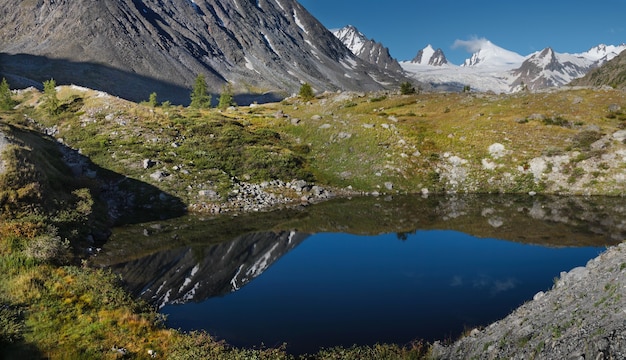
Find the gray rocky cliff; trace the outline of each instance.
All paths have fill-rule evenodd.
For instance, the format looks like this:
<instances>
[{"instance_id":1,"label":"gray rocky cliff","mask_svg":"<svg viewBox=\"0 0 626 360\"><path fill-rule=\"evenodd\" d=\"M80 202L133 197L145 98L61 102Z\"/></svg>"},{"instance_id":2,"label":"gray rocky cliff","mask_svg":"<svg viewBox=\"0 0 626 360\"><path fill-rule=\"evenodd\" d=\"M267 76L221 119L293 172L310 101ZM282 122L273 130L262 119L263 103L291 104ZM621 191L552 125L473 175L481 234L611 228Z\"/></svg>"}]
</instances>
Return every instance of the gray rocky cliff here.
<instances>
[{"instance_id":1,"label":"gray rocky cliff","mask_svg":"<svg viewBox=\"0 0 626 360\"><path fill-rule=\"evenodd\" d=\"M402 72L402 69L398 61L391 56L388 48L372 39L368 39L365 35L361 33L353 26L349 25L333 32L333 34L347 46L356 56L365 61L376 66L381 69L388 70L395 72Z\"/></svg>"},{"instance_id":2,"label":"gray rocky cliff","mask_svg":"<svg viewBox=\"0 0 626 360\"><path fill-rule=\"evenodd\" d=\"M385 72L357 58L303 7L294 0L194 0L118 0L34 1L6 0L0 12L0 58L3 73L38 81L54 77L58 84L72 83L104 91L133 100L145 100L152 91L157 92L160 99L181 103L188 102L189 91L197 74L204 73L210 90L217 94L226 82L233 84L235 93L279 98L297 92L301 83L308 82L318 91L343 89L364 91L384 89L384 84L394 83L399 75Z\"/></svg>"}]
</instances>

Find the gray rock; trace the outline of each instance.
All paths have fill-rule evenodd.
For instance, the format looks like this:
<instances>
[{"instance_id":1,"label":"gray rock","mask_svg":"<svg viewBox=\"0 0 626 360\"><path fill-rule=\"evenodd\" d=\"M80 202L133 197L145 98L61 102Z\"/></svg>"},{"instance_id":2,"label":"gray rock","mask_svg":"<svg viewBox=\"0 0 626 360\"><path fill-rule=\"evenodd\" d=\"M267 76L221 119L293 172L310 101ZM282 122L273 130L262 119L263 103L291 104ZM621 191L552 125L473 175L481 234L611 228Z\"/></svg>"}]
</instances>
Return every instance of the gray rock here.
<instances>
[{"instance_id":1,"label":"gray rock","mask_svg":"<svg viewBox=\"0 0 626 360\"><path fill-rule=\"evenodd\" d=\"M612 113L615 113L621 111L621 106L617 104L610 104L608 107L608 111Z\"/></svg>"},{"instance_id":2,"label":"gray rock","mask_svg":"<svg viewBox=\"0 0 626 360\"><path fill-rule=\"evenodd\" d=\"M160 181L168 176L168 174L160 170L158 170L156 171L150 175L151 178L156 181Z\"/></svg>"},{"instance_id":3,"label":"gray rock","mask_svg":"<svg viewBox=\"0 0 626 360\"><path fill-rule=\"evenodd\" d=\"M534 113L536 114L530 114L532 115L528 116L528 120L533 120L542 121L546 119L546 116L542 114Z\"/></svg>"},{"instance_id":4,"label":"gray rock","mask_svg":"<svg viewBox=\"0 0 626 360\"><path fill-rule=\"evenodd\" d=\"M147 169L151 168L156 165L156 162L150 159L144 159L142 162L142 167L145 169Z\"/></svg>"},{"instance_id":5,"label":"gray rock","mask_svg":"<svg viewBox=\"0 0 626 360\"><path fill-rule=\"evenodd\" d=\"M618 141L623 142L626 140L626 130L621 130L616 132L612 134L613 139L614 139Z\"/></svg>"}]
</instances>

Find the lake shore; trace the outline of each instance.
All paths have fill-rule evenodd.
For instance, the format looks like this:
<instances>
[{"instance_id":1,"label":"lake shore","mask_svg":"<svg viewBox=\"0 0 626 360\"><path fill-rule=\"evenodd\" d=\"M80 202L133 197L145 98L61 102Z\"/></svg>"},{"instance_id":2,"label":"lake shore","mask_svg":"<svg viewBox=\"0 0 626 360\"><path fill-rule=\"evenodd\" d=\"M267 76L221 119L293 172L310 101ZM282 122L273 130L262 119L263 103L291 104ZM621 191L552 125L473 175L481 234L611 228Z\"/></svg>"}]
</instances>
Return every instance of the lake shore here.
<instances>
[{"instance_id":1,"label":"lake shore","mask_svg":"<svg viewBox=\"0 0 626 360\"><path fill-rule=\"evenodd\" d=\"M449 345L433 344L433 356L437 359L579 359L617 359L626 357L626 324L624 320L626 311L626 242L608 249L598 257L589 261L585 267L577 267L567 272L563 272L550 291L537 293L533 299L518 308L505 318L481 329L473 329L465 336Z\"/></svg>"}]
</instances>

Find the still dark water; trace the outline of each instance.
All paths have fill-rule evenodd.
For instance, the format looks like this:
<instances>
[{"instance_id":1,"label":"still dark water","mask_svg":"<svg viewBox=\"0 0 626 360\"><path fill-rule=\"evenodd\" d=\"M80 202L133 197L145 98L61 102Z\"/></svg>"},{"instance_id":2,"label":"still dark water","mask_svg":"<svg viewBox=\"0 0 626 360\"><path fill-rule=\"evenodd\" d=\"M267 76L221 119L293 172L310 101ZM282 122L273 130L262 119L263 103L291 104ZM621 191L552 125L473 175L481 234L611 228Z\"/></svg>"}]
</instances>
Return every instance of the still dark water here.
<instances>
[{"instance_id":1,"label":"still dark water","mask_svg":"<svg viewBox=\"0 0 626 360\"><path fill-rule=\"evenodd\" d=\"M383 342L405 344L417 339L431 341L457 338L464 330L486 325L505 316L539 291L549 290L559 273L585 264L622 236L624 209L620 201L549 198L456 197L448 198L359 199L314 206L301 210L232 218L222 221L193 218L179 219L174 223L158 222L119 229L108 246L116 251L104 249L102 258L117 259L106 264L122 276L130 290L155 304L166 315L168 326L185 330L203 330L236 346L250 347L287 345L287 350L295 354L316 352L319 348ZM128 259L119 260L125 252Z\"/></svg>"},{"instance_id":2,"label":"still dark water","mask_svg":"<svg viewBox=\"0 0 626 360\"><path fill-rule=\"evenodd\" d=\"M168 325L186 330L203 329L237 346L280 345L285 341L292 352L312 352L321 347L382 342L406 343L417 338L429 340L456 338L464 329L487 324L504 316L539 291L549 289L553 280L561 271L582 265L600 253L602 249L592 247L576 248L554 248L490 239L480 239L454 231L419 231L401 242L394 234L366 237L335 233L314 235L280 259L251 283L235 292L198 303L165 306L161 311L168 315Z\"/></svg>"}]
</instances>

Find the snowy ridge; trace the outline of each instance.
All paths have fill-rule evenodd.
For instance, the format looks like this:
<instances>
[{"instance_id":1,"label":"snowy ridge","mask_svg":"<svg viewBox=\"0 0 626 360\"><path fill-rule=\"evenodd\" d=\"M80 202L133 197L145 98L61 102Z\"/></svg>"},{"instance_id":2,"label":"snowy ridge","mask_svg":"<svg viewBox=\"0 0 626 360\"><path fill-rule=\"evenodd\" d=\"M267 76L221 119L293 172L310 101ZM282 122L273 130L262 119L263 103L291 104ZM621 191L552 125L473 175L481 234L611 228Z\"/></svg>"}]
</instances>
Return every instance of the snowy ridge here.
<instances>
[{"instance_id":1,"label":"snowy ridge","mask_svg":"<svg viewBox=\"0 0 626 360\"><path fill-rule=\"evenodd\" d=\"M521 65L525 58L523 56L511 51L502 48L494 44L490 41L486 39L480 39L466 42L460 41L456 41L456 46L464 46L470 49L474 49L476 50L468 60L467 58L461 66L466 67L472 67L476 66L485 67L489 67L501 69L512 69Z\"/></svg>"},{"instance_id":2,"label":"snowy ridge","mask_svg":"<svg viewBox=\"0 0 626 360\"><path fill-rule=\"evenodd\" d=\"M351 52L355 56L369 63L377 66L378 68L395 72L401 72L402 69L397 61L390 56L389 49L382 44L368 38L352 25L348 25L340 29L332 30L333 35L340 40ZM349 77L351 75L347 74L345 75Z\"/></svg>"},{"instance_id":3,"label":"snowy ridge","mask_svg":"<svg viewBox=\"0 0 626 360\"><path fill-rule=\"evenodd\" d=\"M421 50L413 60L400 62L403 69L408 75L417 80L431 84L434 88L449 91L459 91L469 86L472 91L506 93L524 90L537 90L565 85L578 78L583 76L592 69L600 66L605 62L610 60L626 49L626 43L616 46L602 44L594 47L585 52L575 54L557 53L552 48L547 48L524 57L514 52L502 48L485 39L474 39L467 41L456 41L455 46L465 48L474 53L460 66L446 64L446 66L434 66L425 59L434 56L435 51L430 44Z\"/></svg>"},{"instance_id":4,"label":"snowy ridge","mask_svg":"<svg viewBox=\"0 0 626 360\"><path fill-rule=\"evenodd\" d=\"M337 30L332 30L333 34L347 46L350 51L357 56L361 55L363 51L365 43L369 40L353 26L349 25L345 27Z\"/></svg>"}]
</instances>

